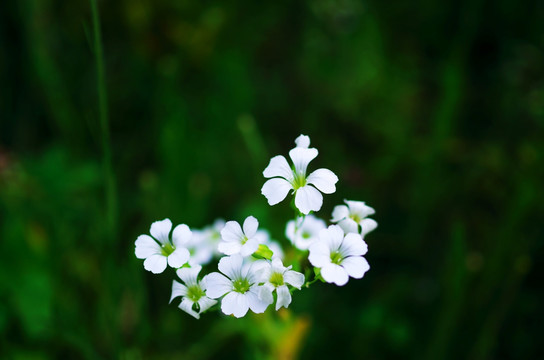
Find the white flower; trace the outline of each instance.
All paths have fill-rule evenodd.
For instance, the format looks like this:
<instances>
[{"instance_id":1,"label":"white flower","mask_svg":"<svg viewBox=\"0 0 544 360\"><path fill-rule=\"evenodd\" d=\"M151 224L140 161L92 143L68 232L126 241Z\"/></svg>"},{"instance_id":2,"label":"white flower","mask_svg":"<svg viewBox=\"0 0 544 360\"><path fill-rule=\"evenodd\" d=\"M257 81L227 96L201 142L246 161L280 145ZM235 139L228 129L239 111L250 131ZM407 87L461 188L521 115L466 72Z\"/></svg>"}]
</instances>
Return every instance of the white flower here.
<instances>
[{"instance_id":1,"label":"white flower","mask_svg":"<svg viewBox=\"0 0 544 360\"><path fill-rule=\"evenodd\" d=\"M197 265L193 267L178 269L176 272L179 277L186 284L184 285L174 280L172 286L172 293L170 303L176 297L181 296L182 298L179 308L198 319L200 318L200 314L204 312L218 302L209 298L206 294L206 281L198 281L198 275L202 268L201 266Z\"/></svg>"},{"instance_id":2,"label":"white flower","mask_svg":"<svg viewBox=\"0 0 544 360\"><path fill-rule=\"evenodd\" d=\"M291 270L291 266L285 268L280 258L274 258L271 262L267 262L265 266L259 271L259 277L264 284L260 290L259 295L262 300L272 303L273 301L272 291L276 290L277 298L275 309L278 310L282 307L287 308L291 302L292 298L287 284L288 284L300 290L301 287L304 283L305 279L304 274Z\"/></svg>"},{"instance_id":3,"label":"white flower","mask_svg":"<svg viewBox=\"0 0 544 360\"><path fill-rule=\"evenodd\" d=\"M359 233L364 237L368 233L377 227L377 222L374 220L366 217L375 213L374 209L368 206L364 202L358 201L353 201L343 200L348 205L338 205L333 209L331 221L338 224L346 233ZM360 233L359 230L359 225L361 228Z\"/></svg>"},{"instance_id":4,"label":"white flower","mask_svg":"<svg viewBox=\"0 0 544 360\"><path fill-rule=\"evenodd\" d=\"M267 198L269 205L274 205L284 200L291 189L295 196L295 204L301 213L306 215L311 211L316 211L320 210L323 202L323 197L321 193L330 194L336 191L335 185L339 178L332 171L322 168L314 171L308 177L306 174L308 164L318 155L318 150L314 148L308 148L310 140L308 136L301 135L294 141L298 146L290 150L289 155L294 165L294 169L291 168L284 156L279 155L272 158L268 166L263 172L264 178L271 178L262 186L261 193Z\"/></svg>"},{"instance_id":5,"label":"white flower","mask_svg":"<svg viewBox=\"0 0 544 360\"><path fill-rule=\"evenodd\" d=\"M156 274L161 273L165 270L167 264L174 268L178 268L182 266L189 260L190 254L184 245L192 236L191 232L187 225L182 224L177 226L172 235L172 242L169 238L169 234L172 227L172 222L168 219L154 222L151 226L150 231L153 238L147 235L140 235L135 242L135 253L137 258L141 259L145 259L143 268Z\"/></svg>"},{"instance_id":6,"label":"white flower","mask_svg":"<svg viewBox=\"0 0 544 360\"><path fill-rule=\"evenodd\" d=\"M204 265L209 263L213 257L214 253L214 245L209 241L207 236L202 231L198 230L193 230L192 238L188 242L184 244L190 253L190 258L188 262L190 266L197 265Z\"/></svg>"},{"instance_id":7,"label":"white flower","mask_svg":"<svg viewBox=\"0 0 544 360\"><path fill-rule=\"evenodd\" d=\"M248 216L245 220L243 226L243 230L238 222L232 221L227 222L221 233L222 240L218 245L218 250L227 255L241 254L243 256L249 256L257 250L260 242L260 237L257 236L258 222L256 218L252 216Z\"/></svg>"},{"instance_id":8,"label":"white flower","mask_svg":"<svg viewBox=\"0 0 544 360\"><path fill-rule=\"evenodd\" d=\"M222 219L216 219L212 225L206 227L199 231L199 235L203 240L205 242L210 245L213 250L213 255L217 257L223 256L224 255L217 250L218 245L221 240L221 231L225 226L225 221Z\"/></svg>"},{"instance_id":9,"label":"white flower","mask_svg":"<svg viewBox=\"0 0 544 360\"><path fill-rule=\"evenodd\" d=\"M215 272L208 275L204 278L207 288L207 295L211 298L217 299L225 295L221 303L221 310L227 315L233 315L238 318L243 317L249 309L256 313L263 313L271 302L262 301L258 296L260 289L256 272L258 271L253 264L244 264L242 256L238 254L236 255L221 258L219 262L218 267L221 273Z\"/></svg>"},{"instance_id":10,"label":"white flower","mask_svg":"<svg viewBox=\"0 0 544 360\"><path fill-rule=\"evenodd\" d=\"M361 256L367 253L367 245L359 234L355 233L349 233L344 236L344 232L338 225L331 225L326 229L321 230L319 236L319 240L314 242L310 247L309 261L314 266L321 269L321 274L324 280L329 283L334 283L339 286L345 285L348 281L349 276L359 279L363 277L365 273L370 268L367 260Z\"/></svg>"},{"instance_id":11,"label":"white flower","mask_svg":"<svg viewBox=\"0 0 544 360\"><path fill-rule=\"evenodd\" d=\"M285 232L286 237L294 244L294 246L301 250L307 250L314 241L318 239L319 231L326 228L326 224L324 220L318 218L312 215L305 216L307 217L297 219L297 221L301 220L303 224L298 224L298 229L296 229L295 220L290 220L287 224Z\"/></svg>"}]
</instances>

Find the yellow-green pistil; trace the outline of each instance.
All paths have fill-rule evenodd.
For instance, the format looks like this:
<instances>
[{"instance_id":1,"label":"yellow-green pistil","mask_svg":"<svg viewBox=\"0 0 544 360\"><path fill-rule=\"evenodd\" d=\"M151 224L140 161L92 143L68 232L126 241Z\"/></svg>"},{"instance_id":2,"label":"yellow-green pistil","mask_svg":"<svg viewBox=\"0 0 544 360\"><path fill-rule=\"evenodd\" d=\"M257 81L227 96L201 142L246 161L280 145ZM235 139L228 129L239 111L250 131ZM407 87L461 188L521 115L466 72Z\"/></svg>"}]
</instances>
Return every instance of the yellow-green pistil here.
<instances>
[{"instance_id":1,"label":"yellow-green pistil","mask_svg":"<svg viewBox=\"0 0 544 360\"><path fill-rule=\"evenodd\" d=\"M199 285L188 286L187 297L194 302L197 302L202 297L206 294L204 292Z\"/></svg>"},{"instance_id":2,"label":"yellow-green pistil","mask_svg":"<svg viewBox=\"0 0 544 360\"><path fill-rule=\"evenodd\" d=\"M357 223L359 223L361 221L361 217L357 214L351 214L349 217Z\"/></svg>"},{"instance_id":3,"label":"yellow-green pistil","mask_svg":"<svg viewBox=\"0 0 544 360\"><path fill-rule=\"evenodd\" d=\"M335 252L331 252L330 256L331 260L332 263L335 264L340 265L343 259L342 255L337 251L333 251Z\"/></svg>"},{"instance_id":4,"label":"yellow-green pistil","mask_svg":"<svg viewBox=\"0 0 544 360\"><path fill-rule=\"evenodd\" d=\"M295 191L296 190L300 188L301 188L307 184L305 183L307 183L305 174L301 174L297 172L294 173L294 178L291 183Z\"/></svg>"},{"instance_id":5,"label":"yellow-green pistil","mask_svg":"<svg viewBox=\"0 0 544 360\"><path fill-rule=\"evenodd\" d=\"M250 285L247 279L240 279L233 281L233 290L239 293L243 293L242 294L248 291L250 287Z\"/></svg>"},{"instance_id":6,"label":"yellow-green pistil","mask_svg":"<svg viewBox=\"0 0 544 360\"><path fill-rule=\"evenodd\" d=\"M175 251L175 247L169 242L167 242L167 243L161 246L161 251L162 255L166 256L166 257L168 256Z\"/></svg>"},{"instance_id":7,"label":"yellow-green pistil","mask_svg":"<svg viewBox=\"0 0 544 360\"><path fill-rule=\"evenodd\" d=\"M281 273L273 272L270 277L269 282L276 287L284 285L284 278L282 273Z\"/></svg>"}]
</instances>

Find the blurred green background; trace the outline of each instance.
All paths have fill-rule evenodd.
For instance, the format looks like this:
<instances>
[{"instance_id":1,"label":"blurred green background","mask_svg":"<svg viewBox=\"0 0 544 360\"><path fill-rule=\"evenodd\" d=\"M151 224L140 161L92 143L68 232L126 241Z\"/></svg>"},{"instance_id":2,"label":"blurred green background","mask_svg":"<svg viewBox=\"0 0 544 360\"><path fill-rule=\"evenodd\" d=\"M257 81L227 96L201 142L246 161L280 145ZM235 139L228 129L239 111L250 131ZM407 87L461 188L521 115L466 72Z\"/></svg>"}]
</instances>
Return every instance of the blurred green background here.
<instances>
[{"instance_id":1,"label":"blurred green background","mask_svg":"<svg viewBox=\"0 0 544 360\"><path fill-rule=\"evenodd\" d=\"M281 358L534 359L544 357L543 269L544 93L544 1L378 1L372 0L244 1L130 0L98 2L102 34L100 43L93 26L92 1L10 0L0 2L0 357L4 359L134 359ZM328 219L332 208L344 199L363 200L376 209L377 230L367 236L371 269L362 280L349 282L344 288L320 283L296 294L289 311L235 320L213 312L196 321L168 302L174 273L150 274L133 254L136 236L147 232L152 221L167 218L199 228L219 217L241 221L251 213L282 242L284 224L292 216L287 201L271 208L259 191L264 181L261 174L272 155L287 154L298 134L308 134L321 153L311 166L331 168L340 178L336 193L326 197L320 216ZM103 47L104 84L96 61L97 43Z\"/></svg>"}]
</instances>

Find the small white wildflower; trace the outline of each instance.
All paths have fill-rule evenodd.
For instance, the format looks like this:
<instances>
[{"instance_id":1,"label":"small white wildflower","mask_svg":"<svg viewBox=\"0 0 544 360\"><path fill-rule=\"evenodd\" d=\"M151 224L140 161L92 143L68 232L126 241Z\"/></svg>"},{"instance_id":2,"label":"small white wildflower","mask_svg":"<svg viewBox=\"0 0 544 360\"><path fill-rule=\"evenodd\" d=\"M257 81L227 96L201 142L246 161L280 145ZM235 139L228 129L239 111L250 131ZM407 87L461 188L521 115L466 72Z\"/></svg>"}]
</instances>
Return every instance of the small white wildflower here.
<instances>
[{"instance_id":1,"label":"small white wildflower","mask_svg":"<svg viewBox=\"0 0 544 360\"><path fill-rule=\"evenodd\" d=\"M364 202L358 201L353 201L343 200L347 205L338 205L333 209L331 222L337 223L346 233L360 233L363 237L377 227L377 221L366 217L375 213L374 209L368 206ZM361 227L359 232L359 226Z\"/></svg>"},{"instance_id":2,"label":"small white wildflower","mask_svg":"<svg viewBox=\"0 0 544 360\"><path fill-rule=\"evenodd\" d=\"M275 309L278 310L282 307L288 307L292 300L291 294L287 285L290 285L300 290L301 286L304 284L305 278L302 273L291 270L292 266L284 267L280 258L274 258L271 262L267 262L260 271L260 275L261 281L265 283L260 290L259 295L262 300L272 303L273 301L273 291L276 290L277 298Z\"/></svg>"},{"instance_id":3,"label":"small white wildflower","mask_svg":"<svg viewBox=\"0 0 544 360\"><path fill-rule=\"evenodd\" d=\"M258 249L261 237L257 236L258 222L256 218L252 216L248 216L245 220L243 226L243 230L239 223L235 221L228 221L221 232L222 241L218 245L218 250L227 255L240 254L245 257L250 255Z\"/></svg>"},{"instance_id":4,"label":"small white wildflower","mask_svg":"<svg viewBox=\"0 0 544 360\"><path fill-rule=\"evenodd\" d=\"M207 295L211 298L217 299L224 296L221 302L221 310L227 315L233 315L238 318L245 316L249 309L256 313L263 313L271 302L266 302L259 298L260 287L258 283L257 270L253 264L244 264L242 255L235 255L221 258L219 262L218 267L221 273L216 272L209 274L204 278L207 288Z\"/></svg>"},{"instance_id":5,"label":"small white wildflower","mask_svg":"<svg viewBox=\"0 0 544 360\"><path fill-rule=\"evenodd\" d=\"M287 224L285 232L286 237L294 244L294 246L301 250L307 250L314 241L318 239L319 231L326 228L326 224L324 220L318 218L312 215L307 215L304 219L300 218L302 222L296 230L295 220L290 220Z\"/></svg>"},{"instance_id":6,"label":"small white wildflower","mask_svg":"<svg viewBox=\"0 0 544 360\"><path fill-rule=\"evenodd\" d=\"M268 166L263 172L264 178L269 178L262 187L261 192L267 199L270 205L275 205L285 199L290 190L293 190L295 198L295 205L301 213L306 215L311 211L316 211L320 210L323 202L323 197L321 193L330 194L336 191L335 185L339 178L332 171L323 168L315 170L308 177L306 173L308 165L318 154L318 150L314 148L308 148L310 141L308 136L300 135L295 141L297 146L289 151L289 155L294 165L294 169L291 168L284 156L279 155L272 158Z\"/></svg>"},{"instance_id":7,"label":"small white wildflower","mask_svg":"<svg viewBox=\"0 0 544 360\"><path fill-rule=\"evenodd\" d=\"M186 285L182 284L174 280L172 286L172 293L170 303L176 297L181 296L182 298L179 308L197 319L200 319L200 314L204 312L212 306L217 303L217 301L209 298L206 294L206 282L203 280L198 282L198 275L202 268L199 264L192 267L178 269L176 272L178 276Z\"/></svg>"},{"instance_id":8,"label":"small white wildflower","mask_svg":"<svg viewBox=\"0 0 544 360\"><path fill-rule=\"evenodd\" d=\"M321 274L324 280L329 283L334 283L339 286L343 286L347 283L350 276L359 279L363 277L365 273L370 268L367 260L361 256L367 253L367 245L359 234L355 233L349 233L344 236L344 231L338 225L331 225L326 229L321 230L319 236L319 240L314 242L310 247L309 261L314 266L321 269Z\"/></svg>"},{"instance_id":9,"label":"small white wildflower","mask_svg":"<svg viewBox=\"0 0 544 360\"><path fill-rule=\"evenodd\" d=\"M172 241L170 241L169 236L172 226L172 222L168 219L154 222L151 226L150 232L153 237L146 235L140 235L135 242L135 254L138 259L145 259L143 268L156 274L161 273L166 269L167 264L174 268L178 268L182 266L189 260L190 254L183 244L191 239L191 232L187 225L182 224L177 226L172 235Z\"/></svg>"},{"instance_id":10,"label":"small white wildflower","mask_svg":"<svg viewBox=\"0 0 544 360\"><path fill-rule=\"evenodd\" d=\"M190 258L188 262L190 266L197 265L205 265L209 263L212 259L214 254L215 246L209 240L207 234L200 230L193 230L192 238L188 242L184 244L190 253Z\"/></svg>"}]
</instances>

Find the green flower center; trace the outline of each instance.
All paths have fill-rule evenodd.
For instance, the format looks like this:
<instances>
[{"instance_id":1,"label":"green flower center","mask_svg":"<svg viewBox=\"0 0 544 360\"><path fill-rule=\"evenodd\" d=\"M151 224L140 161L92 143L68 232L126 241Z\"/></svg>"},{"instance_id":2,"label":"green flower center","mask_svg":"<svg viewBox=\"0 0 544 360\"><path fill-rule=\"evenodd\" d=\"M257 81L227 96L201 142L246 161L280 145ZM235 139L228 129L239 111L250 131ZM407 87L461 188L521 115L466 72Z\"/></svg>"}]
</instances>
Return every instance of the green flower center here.
<instances>
[{"instance_id":1,"label":"green flower center","mask_svg":"<svg viewBox=\"0 0 544 360\"><path fill-rule=\"evenodd\" d=\"M307 232L303 232L301 235L303 239L309 239L311 236L312 235Z\"/></svg>"},{"instance_id":2,"label":"green flower center","mask_svg":"<svg viewBox=\"0 0 544 360\"><path fill-rule=\"evenodd\" d=\"M331 261L334 264L340 265L343 259L342 255L337 251L333 252L332 251L330 255Z\"/></svg>"},{"instance_id":3,"label":"green flower center","mask_svg":"<svg viewBox=\"0 0 544 360\"><path fill-rule=\"evenodd\" d=\"M204 292L199 285L194 285L189 287L188 288L187 297L193 301L193 302L197 302L200 298L204 296L205 294Z\"/></svg>"},{"instance_id":4,"label":"green flower center","mask_svg":"<svg viewBox=\"0 0 544 360\"><path fill-rule=\"evenodd\" d=\"M238 279L233 282L233 290L239 293L243 293L242 294L248 291L250 287L250 285L247 279Z\"/></svg>"},{"instance_id":5,"label":"green flower center","mask_svg":"<svg viewBox=\"0 0 544 360\"><path fill-rule=\"evenodd\" d=\"M361 217L359 215L355 214L351 214L349 217L357 223L359 223L361 221Z\"/></svg>"},{"instance_id":6,"label":"green flower center","mask_svg":"<svg viewBox=\"0 0 544 360\"><path fill-rule=\"evenodd\" d=\"M244 236L241 241L241 244L244 245L249 239L248 240L247 236L244 235Z\"/></svg>"},{"instance_id":7,"label":"green flower center","mask_svg":"<svg viewBox=\"0 0 544 360\"><path fill-rule=\"evenodd\" d=\"M166 257L173 253L175 251L175 247L169 242L167 242L167 243L161 246L161 251L162 255L166 256Z\"/></svg>"},{"instance_id":8,"label":"green flower center","mask_svg":"<svg viewBox=\"0 0 544 360\"><path fill-rule=\"evenodd\" d=\"M281 273L273 272L270 277L269 282L276 287L284 285L284 278L282 273Z\"/></svg>"},{"instance_id":9,"label":"green flower center","mask_svg":"<svg viewBox=\"0 0 544 360\"><path fill-rule=\"evenodd\" d=\"M306 180L305 174L300 174L295 172L294 174L294 178L292 182L292 187L293 185L294 190L301 188L306 185L307 181Z\"/></svg>"}]
</instances>

